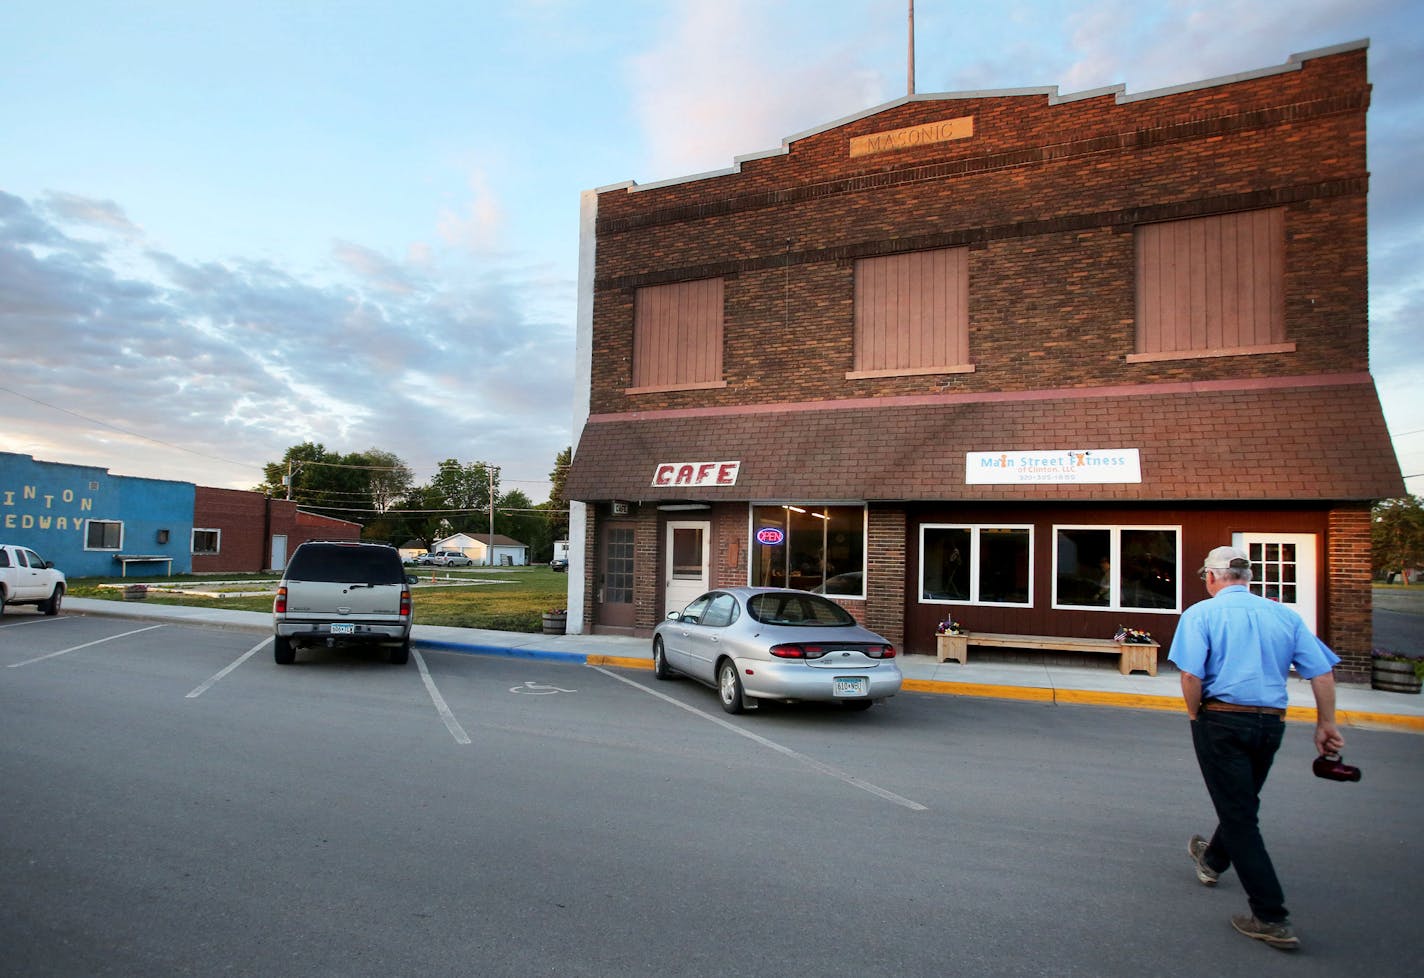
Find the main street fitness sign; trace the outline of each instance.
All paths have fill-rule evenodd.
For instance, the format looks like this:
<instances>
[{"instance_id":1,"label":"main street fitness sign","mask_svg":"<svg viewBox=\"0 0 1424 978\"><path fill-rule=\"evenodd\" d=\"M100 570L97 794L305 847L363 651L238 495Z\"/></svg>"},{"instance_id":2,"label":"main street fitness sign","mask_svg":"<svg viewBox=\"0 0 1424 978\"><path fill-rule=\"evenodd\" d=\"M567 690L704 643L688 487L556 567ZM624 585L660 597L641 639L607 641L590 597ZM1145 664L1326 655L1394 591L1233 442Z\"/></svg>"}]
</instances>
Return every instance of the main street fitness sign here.
<instances>
[{"instance_id":1,"label":"main street fitness sign","mask_svg":"<svg viewBox=\"0 0 1424 978\"><path fill-rule=\"evenodd\" d=\"M1139 450L1135 449L1092 450L966 452L966 484L1086 484L1141 483Z\"/></svg>"}]
</instances>

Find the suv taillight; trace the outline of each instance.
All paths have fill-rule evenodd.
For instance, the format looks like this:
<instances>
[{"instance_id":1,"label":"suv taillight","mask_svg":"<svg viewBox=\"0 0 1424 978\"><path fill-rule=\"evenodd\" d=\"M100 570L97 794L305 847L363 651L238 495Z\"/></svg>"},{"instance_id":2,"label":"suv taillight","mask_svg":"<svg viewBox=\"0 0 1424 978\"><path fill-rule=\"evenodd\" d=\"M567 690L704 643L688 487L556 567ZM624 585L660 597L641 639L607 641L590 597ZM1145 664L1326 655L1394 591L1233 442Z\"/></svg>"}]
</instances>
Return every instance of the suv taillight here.
<instances>
[{"instance_id":1,"label":"suv taillight","mask_svg":"<svg viewBox=\"0 0 1424 978\"><path fill-rule=\"evenodd\" d=\"M412 612L412 604L410 591L407 589L403 589L401 594L400 605L400 615L403 617L409 617Z\"/></svg>"},{"instance_id":2,"label":"suv taillight","mask_svg":"<svg viewBox=\"0 0 1424 978\"><path fill-rule=\"evenodd\" d=\"M282 614L286 613L287 607L287 589L284 585L278 588L274 602L273 614Z\"/></svg>"}]
</instances>

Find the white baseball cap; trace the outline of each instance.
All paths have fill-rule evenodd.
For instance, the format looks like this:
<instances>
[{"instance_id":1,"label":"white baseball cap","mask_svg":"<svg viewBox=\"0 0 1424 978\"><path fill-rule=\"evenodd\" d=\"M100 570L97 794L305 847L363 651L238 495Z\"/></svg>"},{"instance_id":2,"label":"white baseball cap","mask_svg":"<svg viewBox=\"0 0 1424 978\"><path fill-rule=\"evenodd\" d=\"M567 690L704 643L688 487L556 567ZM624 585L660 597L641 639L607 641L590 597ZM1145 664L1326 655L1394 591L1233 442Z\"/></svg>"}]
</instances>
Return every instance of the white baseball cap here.
<instances>
[{"instance_id":1,"label":"white baseball cap","mask_svg":"<svg viewBox=\"0 0 1424 978\"><path fill-rule=\"evenodd\" d=\"M1236 548L1228 546L1221 546L1210 551L1203 564L1201 571L1211 570L1246 569L1250 568L1250 560L1246 553Z\"/></svg>"}]
</instances>

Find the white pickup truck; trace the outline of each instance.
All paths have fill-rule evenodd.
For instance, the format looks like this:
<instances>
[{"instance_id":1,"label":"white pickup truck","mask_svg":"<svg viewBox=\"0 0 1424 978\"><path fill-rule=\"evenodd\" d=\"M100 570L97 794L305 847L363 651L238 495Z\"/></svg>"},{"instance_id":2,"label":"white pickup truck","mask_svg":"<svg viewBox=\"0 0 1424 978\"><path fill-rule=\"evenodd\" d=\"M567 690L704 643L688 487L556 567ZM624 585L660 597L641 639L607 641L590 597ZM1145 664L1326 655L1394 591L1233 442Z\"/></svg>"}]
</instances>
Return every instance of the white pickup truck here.
<instances>
[{"instance_id":1,"label":"white pickup truck","mask_svg":"<svg viewBox=\"0 0 1424 978\"><path fill-rule=\"evenodd\" d=\"M0 615L6 606L27 604L35 605L46 615L58 615L66 588L66 576L55 568L51 561L46 561L33 551L21 546L0 544Z\"/></svg>"}]
</instances>

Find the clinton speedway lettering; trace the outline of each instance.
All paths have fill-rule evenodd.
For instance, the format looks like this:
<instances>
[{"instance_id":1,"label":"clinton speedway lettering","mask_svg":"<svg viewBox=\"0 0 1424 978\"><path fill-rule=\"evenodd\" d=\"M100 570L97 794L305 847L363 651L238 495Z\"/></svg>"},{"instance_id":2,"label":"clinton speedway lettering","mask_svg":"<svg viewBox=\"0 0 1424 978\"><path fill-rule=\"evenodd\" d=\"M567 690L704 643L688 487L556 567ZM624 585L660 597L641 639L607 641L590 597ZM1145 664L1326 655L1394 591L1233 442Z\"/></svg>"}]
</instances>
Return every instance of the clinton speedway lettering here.
<instances>
[{"instance_id":1,"label":"clinton speedway lettering","mask_svg":"<svg viewBox=\"0 0 1424 978\"><path fill-rule=\"evenodd\" d=\"M1141 483L1140 455L1137 449L1093 450L1074 449L1062 451L974 452L966 453L966 484L1024 484L1041 483L1070 484Z\"/></svg>"},{"instance_id":2,"label":"clinton speedway lettering","mask_svg":"<svg viewBox=\"0 0 1424 978\"><path fill-rule=\"evenodd\" d=\"M0 523L6 530L74 531L79 534L83 530L84 518L78 514L92 512L93 502L91 498L77 495L72 489L41 493L36 485L26 485L16 489L0 489L0 510L4 511ZM56 508L64 511L56 514Z\"/></svg>"},{"instance_id":3,"label":"clinton speedway lettering","mask_svg":"<svg viewBox=\"0 0 1424 978\"><path fill-rule=\"evenodd\" d=\"M682 462L660 463L656 466L651 486L656 487L678 487L731 486L736 484L739 471L740 461L718 461L714 462Z\"/></svg>"}]
</instances>

